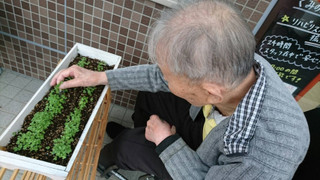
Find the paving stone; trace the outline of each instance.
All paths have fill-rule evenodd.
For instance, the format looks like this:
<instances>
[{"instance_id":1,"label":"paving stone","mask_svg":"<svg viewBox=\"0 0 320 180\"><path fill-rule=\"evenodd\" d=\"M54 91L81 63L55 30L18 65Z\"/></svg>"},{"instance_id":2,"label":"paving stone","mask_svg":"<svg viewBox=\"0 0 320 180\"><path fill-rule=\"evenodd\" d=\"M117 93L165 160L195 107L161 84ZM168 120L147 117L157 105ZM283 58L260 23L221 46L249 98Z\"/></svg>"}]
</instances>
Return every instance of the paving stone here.
<instances>
[{"instance_id":1,"label":"paving stone","mask_svg":"<svg viewBox=\"0 0 320 180\"><path fill-rule=\"evenodd\" d=\"M0 96L0 110L8 104L11 100L10 98L4 96Z\"/></svg>"},{"instance_id":2,"label":"paving stone","mask_svg":"<svg viewBox=\"0 0 320 180\"><path fill-rule=\"evenodd\" d=\"M7 86L9 85L3 82L0 82L0 92Z\"/></svg>"},{"instance_id":3,"label":"paving stone","mask_svg":"<svg viewBox=\"0 0 320 180\"><path fill-rule=\"evenodd\" d=\"M24 103L18 102L13 100L11 101L5 106L0 109L2 110L9 113L16 115L20 113L20 112L24 106Z\"/></svg>"},{"instance_id":4,"label":"paving stone","mask_svg":"<svg viewBox=\"0 0 320 180\"><path fill-rule=\"evenodd\" d=\"M0 127L0 136L1 136L5 129L5 128Z\"/></svg>"},{"instance_id":5,"label":"paving stone","mask_svg":"<svg viewBox=\"0 0 320 180\"><path fill-rule=\"evenodd\" d=\"M5 69L3 73L1 74L0 78L0 82L10 84L10 82L12 82L17 76L17 74L11 73L11 71Z\"/></svg>"},{"instance_id":6,"label":"paving stone","mask_svg":"<svg viewBox=\"0 0 320 180\"><path fill-rule=\"evenodd\" d=\"M110 110L110 114L109 116L117 118L122 120L125 114L126 110L126 108L116 105L115 106L114 104Z\"/></svg>"},{"instance_id":7,"label":"paving stone","mask_svg":"<svg viewBox=\"0 0 320 180\"><path fill-rule=\"evenodd\" d=\"M15 78L10 84L11 85L22 89L31 82L32 79L24 77L25 76L19 76Z\"/></svg>"},{"instance_id":8,"label":"paving stone","mask_svg":"<svg viewBox=\"0 0 320 180\"><path fill-rule=\"evenodd\" d=\"M131 117L134 111L130 109L127 109L124 116L123 121L127 122L132 123L133 121Z\"/></svg>"},{"instance_id":9,"label":"paving stone","mask_svg":"<svg viewBox=\"0 0 320 180\"><path fill-rule=\"evenodd\" d=\"M14 86L9 85L5 87L0 93L1 96L4 96L10 98L14 98L21 90L21 89Z\"/></svg>"},{"instance_id":10,"label":"paving stone","mask_svg":"<svg viewBox=\"0 0 320 180\"><path fill-rule=\"evenodd\" d=\"M12 114L6 112L0 111L0 126L1 128L5 128L11 123L15 116Z\"/></svg>"},{"instance_id":11,"label":"paving stone","mask_svg":"<svg viewBox=\"0 0 320 180\"><path fill-rule=\"evenodd\" d=\"M44 81L36 79L34 79L23 89L30 91L30 92L34 92L35 93L40 87L43 83Z\"/></svg>"},{"instance_id":12,"label":"paving stone","mask_svg":"<svg viewBox=\"0 0 320 180\"><path fill-rule=\"evenodd\" d=\"M23 90L20 91L13 99L19 102L26 103L31 99L34 94L34 93L31 92L23 89Z\"/></svg>"},{"instance_id":13,"label":"paving stone","mask_svg":"<svg viewBox=\"0 0 320 180\"><path fill-rule=\"evenodd\" d=\"M9 73L14 75L19 76L22 74L20 73L12 70L6 69L4 70Z\"/></svg>"}]
</instances>

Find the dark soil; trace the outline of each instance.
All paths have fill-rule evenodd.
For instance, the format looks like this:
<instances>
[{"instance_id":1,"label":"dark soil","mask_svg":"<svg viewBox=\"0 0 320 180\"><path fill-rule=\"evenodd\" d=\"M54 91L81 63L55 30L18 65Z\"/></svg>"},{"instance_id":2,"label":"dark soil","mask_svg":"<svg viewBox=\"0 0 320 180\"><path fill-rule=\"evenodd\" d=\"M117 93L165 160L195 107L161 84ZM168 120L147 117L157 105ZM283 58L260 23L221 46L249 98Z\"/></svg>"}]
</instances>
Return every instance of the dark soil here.
<instances>
[{"instance_id":1,"label":"dark soil","mask_svg":"<svg viewBox=\"0 0 320 180\"><path fill-rule=\"evenodd\" d=\"M72 88L65 91L61 91L68 97L67 101L64 105L64 108L60 114L54 117L53 122L47 129L45 134L45 138L42 142L42 147L37 151L19 150L21 151L14 152L13 149L16 145L18 133L12 137L9 143L6 147L7 151L33 158L61 165L66 166L72 154L71 152L66 159L61 159L53 160L55 156L51 154L54 139L59 138L64 129L64 124L68 115L69 115L78 104L79 97L81 97L84 87L79 87L77 88ZM94 101L86 103L87 108L82 111L81 123L80 126L79 131L76 135L75 140L72 145L72 152L77 144L84 128L103 90L104 86L97 86L92 96ZM46 98L49 94L49 91L44 98L36 104L36 105L29 115L27 115L20 131L25 133L35 113L39 111L43 111L45 107L47 102ZM97 68L99 60L93 59L87 57L87 61L91 63L85 66L85 68L92 70L98 71ZM71 66L80 62L81 56L78 56L68 65ZM105 66L104 71L108 69L113 69L113 66ZM52 90L53 88L49 89Z\"/></svg>"}]
</instances>

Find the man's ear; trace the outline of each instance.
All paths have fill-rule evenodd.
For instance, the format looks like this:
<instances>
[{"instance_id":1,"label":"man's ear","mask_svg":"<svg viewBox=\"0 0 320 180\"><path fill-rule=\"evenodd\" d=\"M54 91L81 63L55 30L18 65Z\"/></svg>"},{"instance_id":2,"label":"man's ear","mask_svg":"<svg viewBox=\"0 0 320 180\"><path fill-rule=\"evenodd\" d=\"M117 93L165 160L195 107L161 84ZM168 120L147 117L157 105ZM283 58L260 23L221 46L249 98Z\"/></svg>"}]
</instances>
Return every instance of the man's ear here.
<instances>
[{"instance_id":1,"label":"man's ear","mask_svg":"<svg viewBox=\"0 0 320 180\"><path fill-rule=\"evenodd\" d=\"M223 87L218 85L214 83L204 82L202 85L203 89L206 91L208 96L207 99L208 100L210 104L214 104L222 102L223 98L223 93L222 95L223 89Z\"/></svg>"}]
</instances>

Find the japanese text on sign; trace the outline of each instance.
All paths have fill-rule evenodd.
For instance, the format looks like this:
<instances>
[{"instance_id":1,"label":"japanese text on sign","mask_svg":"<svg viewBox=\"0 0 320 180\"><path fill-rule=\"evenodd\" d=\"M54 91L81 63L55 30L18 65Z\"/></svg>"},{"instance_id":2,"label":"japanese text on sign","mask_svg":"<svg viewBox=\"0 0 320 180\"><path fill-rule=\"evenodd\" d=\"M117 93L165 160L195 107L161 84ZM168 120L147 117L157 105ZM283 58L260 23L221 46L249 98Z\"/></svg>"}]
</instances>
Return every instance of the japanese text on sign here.
<instances>
[{"instance_id":1,"label":"japanese text on sign","mask_svg":"<svg viewBox=\"0 0 320 180\"><path fill-rule=\"evenodd\" d=\"M299 7L309 10L316 12L319 12L320 10L320 4L315 2L312 0L300 0L299 3Z\"/></svg>"},{"instance_id":2,"label":"japanese text on sign","mask_svg":"<svg viewBox=\"0 0 320 180\"><path fill-rule=\"evenodd\" d=\"M271 64L271 65L275 70L281 79L285 79L291 81L293 83L297 83L301 80L303 79L298 75L299 70L297 69L287 68L279 66L274 65L276 64Z\"/></svg>"},{"instance_id":3,"label":"japanese text on sign","mask_svg":"<svg viewBox=\"0 0 320 180\"><path fill-rule=\"evenodd\" d=\"M290 38L286 36L274 35L270 36L266 36L261 45L259 51L261 55L270 59L275 60L281 62L286 62L302 68L311 70L320 69L320 61L319 56L320 58L320 53L312 52L308 50L303 49L300 45L296 39Z\"/></svg>"}]
</instances>

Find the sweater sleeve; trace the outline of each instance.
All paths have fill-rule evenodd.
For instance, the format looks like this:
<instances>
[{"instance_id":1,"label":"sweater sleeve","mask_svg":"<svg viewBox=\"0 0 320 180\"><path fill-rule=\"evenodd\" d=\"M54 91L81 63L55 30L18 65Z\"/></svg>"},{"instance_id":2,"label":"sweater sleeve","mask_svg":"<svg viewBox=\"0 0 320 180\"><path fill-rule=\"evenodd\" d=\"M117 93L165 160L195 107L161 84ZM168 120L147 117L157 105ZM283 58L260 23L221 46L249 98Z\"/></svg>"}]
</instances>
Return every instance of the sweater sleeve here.
<instances>
[{"instance_id":1,"label":"sweater sleeve","mask_svg":"<svg viewBox=\"0 0 320 180\"><path fill-rule=\"evenodd\" d=\"M156 92L160 91L169 92L169 87L168 89L167 83L164 79L162 73L160 69L157 64L154 64L150 65L143 65L133 66L129 67L106 71L106 74L108 79L108 83L112 91L113 90L136 90L143 91Z\"/></svg>"}]
</instances>

